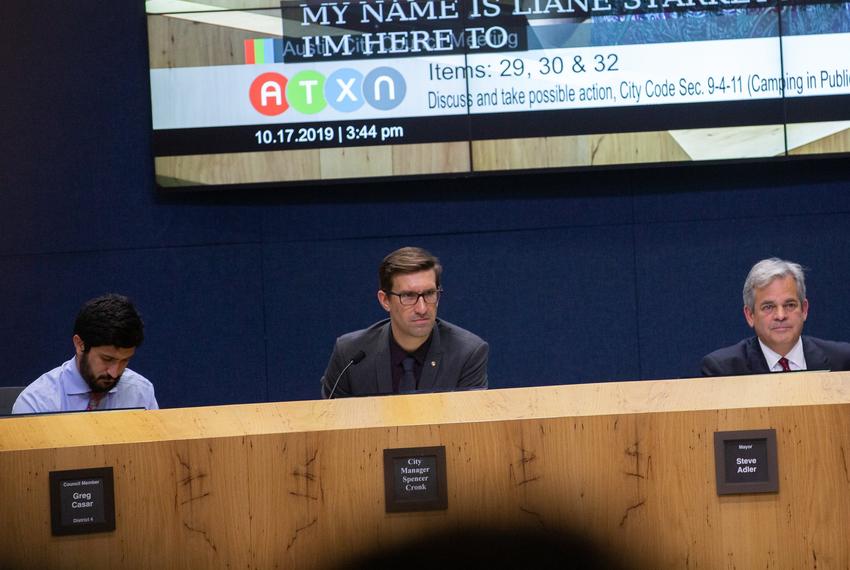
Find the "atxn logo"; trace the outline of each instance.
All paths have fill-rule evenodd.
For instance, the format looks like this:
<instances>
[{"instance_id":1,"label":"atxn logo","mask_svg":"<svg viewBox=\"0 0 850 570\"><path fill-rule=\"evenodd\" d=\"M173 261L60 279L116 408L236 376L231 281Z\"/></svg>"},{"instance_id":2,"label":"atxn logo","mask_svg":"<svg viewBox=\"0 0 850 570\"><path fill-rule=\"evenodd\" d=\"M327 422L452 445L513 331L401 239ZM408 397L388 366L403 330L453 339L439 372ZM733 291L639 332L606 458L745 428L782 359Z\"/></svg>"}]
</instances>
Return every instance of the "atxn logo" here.
<instances>
[{"instance_id":1,"label":"atxn logo","mask_svg":"<svg viewBox=\"0 0 850 570\"><path fill-rule=\"evenodd\" d=\"M326 77L313 69L299 72L289 79L279 73L269 72L259 75L252 83L249 90L249 97L253 106L258 112L268 116L275 116L283 113L290 107L301 113L314 115L329 106L336 111L347 113L356 111L366 104L377 110L385 111L393 109L401 104L406 94L406 84L402 75L395 69L388 67L377 67L364 76L361 72L350 68L340 68Z\"/></svg>"}]
</instances>

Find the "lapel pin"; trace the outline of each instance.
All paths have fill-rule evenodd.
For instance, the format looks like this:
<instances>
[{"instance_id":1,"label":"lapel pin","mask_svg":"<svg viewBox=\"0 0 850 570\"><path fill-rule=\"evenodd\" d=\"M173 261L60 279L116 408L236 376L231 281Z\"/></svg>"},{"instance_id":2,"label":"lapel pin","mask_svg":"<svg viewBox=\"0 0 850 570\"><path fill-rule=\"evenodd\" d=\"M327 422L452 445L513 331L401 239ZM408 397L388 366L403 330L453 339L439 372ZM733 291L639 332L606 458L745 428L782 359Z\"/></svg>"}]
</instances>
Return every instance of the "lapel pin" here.
<instances>
[{"instance_id":1,"label":"lapel pin","mask_svg":"<svg viewBox=\"0 0 850 570\"><path fill-rule=\"evenodd\" d=\"M432 367L436 367L436 361L431 361L431 365Z\"/></svg>"}]
</instances>

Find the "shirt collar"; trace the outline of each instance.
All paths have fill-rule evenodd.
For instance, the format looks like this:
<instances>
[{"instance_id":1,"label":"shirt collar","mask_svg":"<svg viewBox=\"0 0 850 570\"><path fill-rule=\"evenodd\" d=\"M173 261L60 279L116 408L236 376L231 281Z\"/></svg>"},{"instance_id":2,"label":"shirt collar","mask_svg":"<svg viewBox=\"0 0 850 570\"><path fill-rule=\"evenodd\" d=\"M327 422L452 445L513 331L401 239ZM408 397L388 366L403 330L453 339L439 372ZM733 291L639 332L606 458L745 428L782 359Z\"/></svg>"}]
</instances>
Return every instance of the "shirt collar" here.
<instances>
[{"instance_id":1,"label":"shirt collar","mask_svg":"<svg viewBox=\"0 0 850 570\"><path fill-rule=\"evenodd\" d=\"M76 356L67 361L63 367L63 374L65 377L64 387L67 395L73 395L89 393L91 390L87 383L82 377L79 371Z\"/></svg>"},{"instance_id":2,"label":"shirt collar","mask_svg":"<svg viewBox=\"0 0 850 570\"><path fill-rule=\"evenodd\" d=\"M807 368L802 343L802 337L799 337L793 348L784 356L789 362L789 366L791 370L804 370ZM782 369L778 362L783 356L777 353L771 349L759 339L759 343L768 365L768 370Z\"/></svg>"},{"instance_id":3,"label":"shirt collar","mask_svg":"<svg viewBox=\"0 0 850 570\"><path fill-rule=\"evenodd\" d=\"M409 356L413 357L420 366L422 366L431 344L433 336L433 331L426 341L412 353L408 353L399 345L390 331L390 340L391 362L393 366L400 366L402 361Z\"/></svg>"}]
</instances>

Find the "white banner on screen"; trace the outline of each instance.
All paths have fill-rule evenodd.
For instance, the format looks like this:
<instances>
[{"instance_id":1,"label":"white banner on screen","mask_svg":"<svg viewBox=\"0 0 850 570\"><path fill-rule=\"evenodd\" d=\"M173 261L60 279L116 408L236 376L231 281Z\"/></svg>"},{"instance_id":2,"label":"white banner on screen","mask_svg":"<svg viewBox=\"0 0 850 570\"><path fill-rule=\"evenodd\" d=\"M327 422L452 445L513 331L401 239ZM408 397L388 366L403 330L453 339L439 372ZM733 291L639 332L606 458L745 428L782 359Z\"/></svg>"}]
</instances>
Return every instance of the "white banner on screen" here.
<instances>
[{"instance_id":1,"label":"white banner on screen","mask_svg":"<svg viewBox=\"0 0 850 570\"><path fill-rule=\"evenodd\" d=\"M288 64L240 65L151 70L154 130L248 125L299 123L531 111L771 99L789 97L850 94L850 33L766 38L560 49L418 58L359 60ZM269 84L256 86L259 77L271 72L288 80L285 89ZM251 96L252 84L262 103L279 103L277 114L263 114ZM314 73L299 81L301 72Z\"/></svg>"}]
</instances>

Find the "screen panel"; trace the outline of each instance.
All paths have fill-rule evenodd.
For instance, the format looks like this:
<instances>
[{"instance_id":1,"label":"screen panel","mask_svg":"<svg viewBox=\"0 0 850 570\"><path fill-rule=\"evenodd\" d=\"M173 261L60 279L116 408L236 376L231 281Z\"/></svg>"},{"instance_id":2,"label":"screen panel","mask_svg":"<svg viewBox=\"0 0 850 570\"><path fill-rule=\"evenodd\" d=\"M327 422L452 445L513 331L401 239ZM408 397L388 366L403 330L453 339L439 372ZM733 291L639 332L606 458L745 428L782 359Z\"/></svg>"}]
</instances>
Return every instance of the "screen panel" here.
<instances>
[{"instance_id":1,"label":"screen panel","mask_svg":"<svg viewBox=\"0 0 850 570\"><path fill-rule=\"evenodd\" d=\"M273 2L261 0L152 0L147 2L155 165L158 185L169 188L250 184L306 183L339 180L436 175L450 176L518 170L758 158L848 151L848 2L778 4L774 1L666 0L464 0Z\"/></svg>"},{"instance_id":2,"label":"screen panel","mask_svg":"<svg viewBox=\"0 0 850 570\"><path fill-rule=\"evenodd\" d=\"M653 1L642 4L636 0L593 10L591 4L581 17L553 18L549 11L539 17L532 14L528 20L533 49L517 57L500 57L497 81L488 80L485 89L498 82L497 90L525 91L526 104L502 109L518 115L512 120L487 116L474 123L473 137L476 141L510 134L505 130L538 134L537 139L510 139L500 143L475 144L483 152L476 156L476 167L498 169L507 161L511 168L529 167L523 146L533 141L540 147L537 167L584 166L773 156L784 152L783 113L781 105L770 93L748 93L743 81L754 74L777 76L780 72L779 20L773 8L719 9L715 6L664 8ZM537 4L532 1L520 4L525 11L534 11Z\"/></svg>"},{"instance_id":3,"label":"screen panel","mask_svg":"<svg viewBox=\"0 0 850 570\"><path fill-rule=\"evenodd\" d=\"M788 153L794 155L837 153L850 152L850 25L850 3L800 2L782 7L783 38L782 43L783 62L787 79L786 90Z\"/></svg>"}]
</instances>

